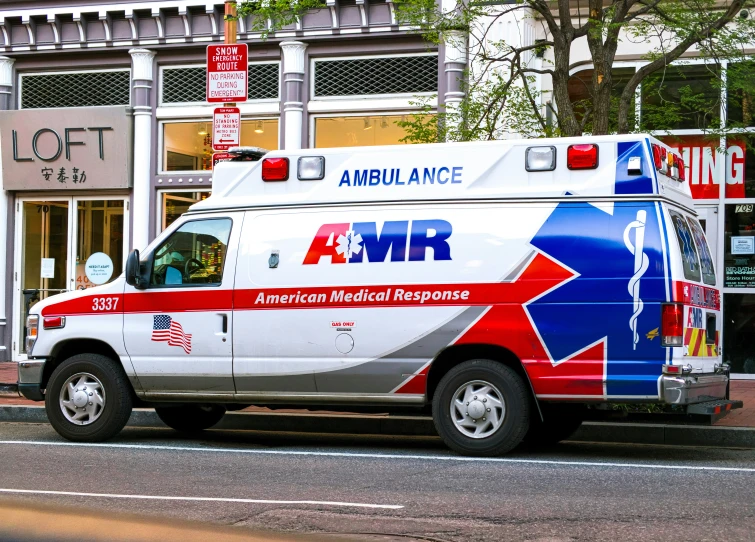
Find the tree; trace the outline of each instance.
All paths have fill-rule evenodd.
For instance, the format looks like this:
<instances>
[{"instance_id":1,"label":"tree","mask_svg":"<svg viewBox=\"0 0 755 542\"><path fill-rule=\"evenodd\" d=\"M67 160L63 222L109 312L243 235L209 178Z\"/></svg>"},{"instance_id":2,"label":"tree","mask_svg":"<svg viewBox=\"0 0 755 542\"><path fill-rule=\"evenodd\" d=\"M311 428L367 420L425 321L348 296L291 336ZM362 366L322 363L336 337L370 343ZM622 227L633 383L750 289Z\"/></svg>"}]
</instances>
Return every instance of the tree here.
<instances>
[{"instance_id":1,"label":"tree","mask_svg":"<svg viewBox=\"0 0 755 542\"><path fill-rule=\"evenodd\" d=\"M724 62L737 66L728 72L728 87L735 90L744 110L750 110L755 90L755 71L745 55L745 48L755 42L755 23L746 10L753 4L752 0L519 0L513 2L463 1L446 10L433 0L398 0L397 7L401 21L418 29L429 41L466 49L470 61L464 80L466 96L459 106L439 113L435 140L497 139L511 132L526 136L626 133L640 129L667 130L691 111L714 110L720 96L721 67ZM682 84L673 100L665 95L664 76L678 69L671 64L689 54L704 59L718 93L701 94ZM651 42L645 64L631 74L617 79L613 67L621 42ZM491 40L491 31L499 21L513 22L522 36L525 25L537 29L541 39L523 43L519 40ZM590 80L570 77L572 47L584 39L593 65ZM716 113L701 126L714 137L724 132L738 131L745 119L725 121ZM420 116L404 123L410 141L429 141L427 116ZM636 94L641 82L647 95L654 88L659 99L643 103L643 123L636 123ZM535 83L536 77L551 82L553 107L542 107L539 98L542 91ZM582 85L586 99L573 101L569 85ZM424 115L430 111L429 103L422 103Z\"/></svg>"},{"instance_id":2,"label":"tree","mask_svg":"<svg viewBox=\"0 0 755 542\"><path fill-rule=\"evenodd\" d=\"M460 0L450 8L441 0L395 0L399 22L415 29L431 44L440 44L465 50L469 63L461 79L465 96L458 105L437 111L427 98L416 100L421 112L399 123L407 132L407 142L496 139L515 133L526 137L591 134L626 133L639 129L656 131L673 128L683 116L706 111L713 113L718 102L715 92L701 93L691 87L677 86L674 97L668 95L664 79L677 69L672 63L690 55L703 59L713 78L712 88L720 90L722 65L727 62L737 68L728 70L728 85L741 103L741 119L727 121L711 113L702 127L713 137L745 127L755 94L755 72L744 51L755 42L755 21L746 10L755 4L755 0ZM262 32L264 38L279 29L290 26L309 11L326 7L323 0L242 0L238 2L238 16L251 16L252 28ZM621 42L651 42L644 65L631 74L617 77L613 67ZM590 79L570 77L573 45L585 41L593 64ZM521 44L521 40L491 39L492 29L500 22L514 23L520 36L530 26L541 38ZM636 122L636 94L642 82L644 95L655 97L644 102L642 122ZM585 99L573 100L568 85L581 85ZM550 90L544 91L537 79L550 84ZM550 98L545 106L541 103L544 97Z\"/></svg>"}]
</instances>

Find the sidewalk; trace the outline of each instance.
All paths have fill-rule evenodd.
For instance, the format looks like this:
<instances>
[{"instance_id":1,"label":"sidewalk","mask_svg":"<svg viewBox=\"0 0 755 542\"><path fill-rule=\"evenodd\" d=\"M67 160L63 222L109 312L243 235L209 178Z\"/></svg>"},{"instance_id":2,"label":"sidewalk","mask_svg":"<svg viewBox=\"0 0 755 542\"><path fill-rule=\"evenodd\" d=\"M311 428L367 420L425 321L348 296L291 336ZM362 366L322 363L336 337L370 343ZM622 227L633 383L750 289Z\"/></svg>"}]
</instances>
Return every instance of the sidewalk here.
<instances>
[{"instance_id":1,"label":"sidewalk","mask_svg":"<svg viewBox=\"0 0 755 542\"><path fill-rule=\"evenodd\" d=\"M744 401L743 408L732 411L727 415L713 424L715 426L728 427L755 428L755 380L732 380L730 386L730 393L731 399ZM7 362L0 362L0 383L14 383L17 379L15 363ZM29 401L22 397L16 398L0 398L0 405L13 405L40 406L44 403ZM267 408L251 407L244 411L253 412L270 412ZM280 411L274 411L280 414L289 413L289 411ZM304 411L290 411L291 414Z\"/></svg>"}]
</instances>

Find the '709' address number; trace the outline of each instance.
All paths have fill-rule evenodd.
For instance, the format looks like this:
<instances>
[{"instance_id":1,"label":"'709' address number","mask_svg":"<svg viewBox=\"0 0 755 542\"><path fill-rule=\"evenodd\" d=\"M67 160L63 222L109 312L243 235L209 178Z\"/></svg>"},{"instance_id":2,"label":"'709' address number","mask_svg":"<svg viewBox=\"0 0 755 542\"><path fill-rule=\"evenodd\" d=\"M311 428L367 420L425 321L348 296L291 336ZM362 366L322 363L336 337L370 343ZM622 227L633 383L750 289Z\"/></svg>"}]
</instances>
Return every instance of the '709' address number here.
<instances>
[{"instance_id":1,"label":"'709' address number","mask_svg":"<svg viewBox=\"0 0 755 542\"><path fill-rule=\"evenodd\" d=\"M93 297L92 311L115 311L118 303L119 299L118 297Z\"/></svg>"}]
</instances>

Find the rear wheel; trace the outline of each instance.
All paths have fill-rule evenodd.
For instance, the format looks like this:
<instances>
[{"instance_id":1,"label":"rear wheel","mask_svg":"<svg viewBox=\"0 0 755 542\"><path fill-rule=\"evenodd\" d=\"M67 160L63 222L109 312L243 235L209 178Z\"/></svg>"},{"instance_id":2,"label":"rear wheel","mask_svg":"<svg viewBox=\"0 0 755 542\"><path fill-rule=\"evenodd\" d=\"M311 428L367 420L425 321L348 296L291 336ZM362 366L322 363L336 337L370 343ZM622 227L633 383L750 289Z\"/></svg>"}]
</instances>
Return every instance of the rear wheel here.
<instances>
[{"instance_id":1,"label":"rear wheel","mask_svg":"<svg viewBox=\"0 0 755 542\"><path fill-rule=\"evenodd\" d=\"M531 426L525 438L525 444L531 446L550 446L567 439L573 435L583 423L586 413L586 409L583 405L563 404L547 404L540 404L544 420L540 420L539 417L532 420Z\"/></svg>"},{"instance_id":2,"label":"rear wheel","mask_svg":"<svg viewBox=\"0 0 755 542\"><path fill-rule=\"evenodd\" d=\"M517 373L505 365L489 360L480 359L468 361L454 367L441 379L433 399L433 420L439 435L450 448L464 455L491 456L501 455L515 448L523 440L529 425L530 405L527 387Z\"/></svg>"},{"instance_id":3,"label":"rear wheel","mask_svg":"<svg viewBox=\"0 0 755 542\"><path fill-rule=\"evenodd\" d=\"M155 407L155 411L159 418L168 426L180 432L191 433L202 431L210 428L218 423L224 415L227 410L221 405L184 405L178 406Z\"/></svg>"},{"instance_id":4,"label":"rear wheel","mask_svg":"<svg viewBox=\"0 0 755 542\"><path fill-rule=\"evenodd\" d=\"M45 403L48 419L55 430L66 439L74 441L95 442L108 440L120 432L128 421L132 408L132 392L126 376L119 363L101 354L77 354L61 363L53 372L47 384Z\"/></svg>"}]
</instances>

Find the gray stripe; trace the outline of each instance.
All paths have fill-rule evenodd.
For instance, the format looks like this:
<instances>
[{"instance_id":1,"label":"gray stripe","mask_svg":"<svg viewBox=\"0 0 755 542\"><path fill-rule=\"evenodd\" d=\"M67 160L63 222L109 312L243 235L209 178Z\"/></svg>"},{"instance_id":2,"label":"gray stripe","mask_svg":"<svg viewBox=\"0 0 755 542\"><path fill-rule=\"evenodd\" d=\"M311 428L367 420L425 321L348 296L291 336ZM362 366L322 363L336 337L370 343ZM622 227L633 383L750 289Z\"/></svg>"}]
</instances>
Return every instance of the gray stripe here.
<instances>
[{"instance_id":1,"label":"gray stripe","mask_svg":"<svg viewBox=\"0 0 755 542\"><path fill-rule=\"evenodd\" d=\"M429 333L402 347L373 361L340 370L315 373L318 392L329 393L389 393L407 379L408 375L414 374L435 357L443 349L448 346L486 310L486 306L475 306L467 309Z\"/></svg>"}]
</instances>

